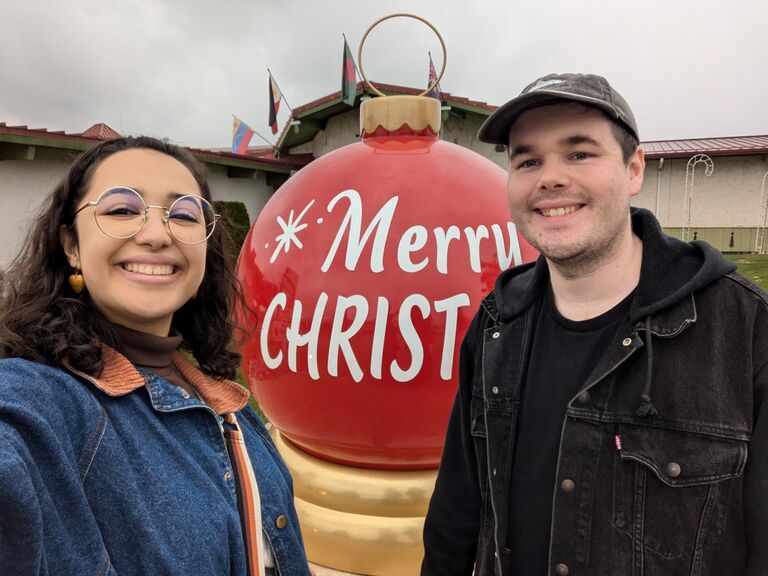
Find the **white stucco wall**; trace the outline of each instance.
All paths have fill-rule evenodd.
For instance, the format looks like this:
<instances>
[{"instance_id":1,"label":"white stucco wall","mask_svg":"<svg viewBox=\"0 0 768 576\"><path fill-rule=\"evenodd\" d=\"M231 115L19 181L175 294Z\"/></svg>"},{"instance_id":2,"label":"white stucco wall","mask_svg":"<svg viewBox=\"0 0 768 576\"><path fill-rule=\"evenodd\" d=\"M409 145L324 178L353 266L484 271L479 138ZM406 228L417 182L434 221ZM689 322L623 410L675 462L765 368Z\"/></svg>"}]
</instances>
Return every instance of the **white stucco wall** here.
<instances>
[{"instance_id":1,"label":"white stucco wall","mask_svg":"<svg viewBox=\"0 0 768 576\"><path fill-rule=\"evenodd\" d=\"M67 153L53 150L43 150L37 152L35 160L8 160L0 161L0 211L3 221L0 231L0 267L6 267L19 251L23 240L26 236L29 225L44 199L66 172L72 161L72 156ZM275 190L267 184L265 172L256 172L252 178L229 178L226 166L208 165L209 182L215 200L240 201L245 204L252 224Z\"/></svg>"},{"instance_id":2,"label":"white stucco wall","mask_svg":"<svg viewBox=\"0 0 768 576\"><path fill-rule=\"evenodd\" d=\"M39 159L41 160L0 161L0 210L3 222L0 228L0 267L5 267L18 252L31 222L36 214L42 201L65 173L70 161L63 159Z\"/></svg>"},{"instance_id":3,"label":"white stucco wall","mask_svg":"<svg viewBox=\"0 0 768 576\"><path fill-rule=\"evenodd\" d=\"M208 170L209 184L214 200L233 201L239 201L245 204L252 225L266 203L274 192L274 188L266 183L266 172L256 172L252 178L232 178L228 176L226 167L209 165Z\"/></svg>"}]
</instances>

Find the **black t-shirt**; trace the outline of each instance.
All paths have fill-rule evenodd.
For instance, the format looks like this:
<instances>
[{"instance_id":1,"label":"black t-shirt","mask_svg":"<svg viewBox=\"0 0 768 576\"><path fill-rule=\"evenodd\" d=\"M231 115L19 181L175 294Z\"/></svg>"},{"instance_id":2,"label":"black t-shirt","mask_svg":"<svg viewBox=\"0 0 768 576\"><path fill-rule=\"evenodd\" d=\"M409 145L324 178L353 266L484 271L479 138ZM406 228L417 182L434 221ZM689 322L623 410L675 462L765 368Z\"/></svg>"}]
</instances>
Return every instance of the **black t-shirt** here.
<instances>
[{"instance_id":1,"label":"black t-shirt","mask_svg":"<svg viewBox=\"0 0 768 576\"><path fill-rule=\"evenodd\" d=\"M511 478L509 541L512 563L512 576L535 576L547 574L553 494L561 431L568 403L581 389L628 313L631 305L631 294L614 308L595 318L583 321L574 321L564 318L556 309L550 288L538 316L527 373L523 390L516 449Z\"/></svg>"}]
</instances>

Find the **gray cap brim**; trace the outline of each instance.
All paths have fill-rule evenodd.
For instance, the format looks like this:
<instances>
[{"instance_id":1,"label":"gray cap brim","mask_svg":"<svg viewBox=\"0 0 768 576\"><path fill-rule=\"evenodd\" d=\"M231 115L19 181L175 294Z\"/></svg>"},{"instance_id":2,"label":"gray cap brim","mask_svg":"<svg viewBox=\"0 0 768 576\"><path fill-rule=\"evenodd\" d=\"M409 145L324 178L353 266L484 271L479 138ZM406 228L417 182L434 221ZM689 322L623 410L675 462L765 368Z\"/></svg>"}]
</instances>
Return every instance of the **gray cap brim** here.
<instances>
[{"instance_id":1,"label":"gray cap brim","mask_svg":"<svg viewBox=\"0 0 768 576\"><path fill-rule=\"evenodd\" d=\"M478 133L478 139L483 142L507 145L509 132L513 124L522 113L529 109L561 102L576 101L599 109L624 126L639 140L635 119L625 100L601 77L590 75L568 74L547 76L536 82L550 82L557 86L538 88L535 83L528 86L523 92L500 107L485 120Z\"/></svg>"}]
</instances>

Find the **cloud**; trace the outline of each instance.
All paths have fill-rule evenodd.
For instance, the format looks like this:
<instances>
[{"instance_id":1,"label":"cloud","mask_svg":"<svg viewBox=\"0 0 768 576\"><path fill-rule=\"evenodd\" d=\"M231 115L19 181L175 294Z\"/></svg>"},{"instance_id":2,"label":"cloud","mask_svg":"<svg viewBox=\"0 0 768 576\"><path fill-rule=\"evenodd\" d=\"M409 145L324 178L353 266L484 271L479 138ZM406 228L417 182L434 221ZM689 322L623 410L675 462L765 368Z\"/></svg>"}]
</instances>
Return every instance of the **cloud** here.
<instances>
[{"instance_id":1,"label":"cloud","mask_svg":"<svg viewBox=\"0 0 768 576\"><path fill-rule=\"evenodd\" d=\"M124 133L148 133L191 146L216 147L230 145L232 112L271 139L267 126L267 66L272 70L290 106L295 107L340 89L343 32L356 55L360 37L375 19L395 11L415 12L434 23L448 46L448 64L442 88L462 96L500 105L534 78L552 71L587 71L605 74L633 105L644 139L767 134L768 37L762 28L768 20L768 4L762 0L743 0L737 6L712 0L647 0L640 5L605 0L577 3L552 0L533 2L480 0L469 9L465 3L432 0L375 2L230 0L226 2L141 0L115 2L38 0L27 2L3 2L0 12L5 31L0 37L0 66L3 89L0 98L0 121L78 132L103 121ZM425 88L428 50L440 66L440 45L430 30L415 21L395 18L375 28L365 46L364 68L373 80ZM279 119L286 121L287 107Z\"/></svg>"}]
</instances>

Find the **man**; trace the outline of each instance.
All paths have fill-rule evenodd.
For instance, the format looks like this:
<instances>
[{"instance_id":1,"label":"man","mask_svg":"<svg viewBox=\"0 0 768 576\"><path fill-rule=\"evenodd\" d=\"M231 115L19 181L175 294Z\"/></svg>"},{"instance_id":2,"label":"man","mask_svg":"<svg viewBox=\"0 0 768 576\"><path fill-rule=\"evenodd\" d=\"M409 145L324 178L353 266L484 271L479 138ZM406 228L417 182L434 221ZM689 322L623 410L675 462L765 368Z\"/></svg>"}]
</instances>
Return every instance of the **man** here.
<instances>
[{"instance_id":1,"label":"man","mask_svg":"<svg viewBox=\"0 0 768 576\"><path fill-rule=\"evenodd\" d=\"M497 110L480 129L479 139L509 147L508 193L512 216L520 232L542 253L537 262L503 272L469 328L461 348L459 388L449 424L444 453L425 525L422 575L535 576L768 575L768 417L762 407L768 390L768 301L764 292L745 279L716 250L701 242L686 244L664 235L651 212L630 208L630 199L641 190L645 162L634 117L625 100L601 76L565 74L542 77Z\"/></svg>"}]
</instances>

